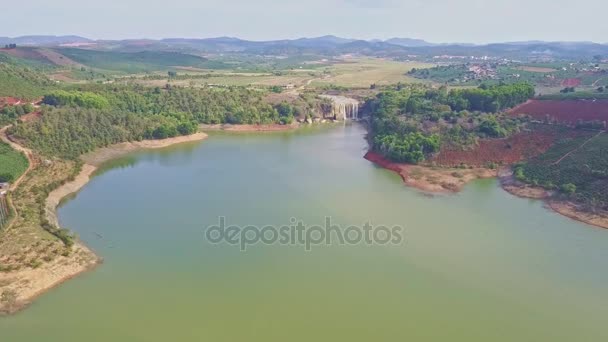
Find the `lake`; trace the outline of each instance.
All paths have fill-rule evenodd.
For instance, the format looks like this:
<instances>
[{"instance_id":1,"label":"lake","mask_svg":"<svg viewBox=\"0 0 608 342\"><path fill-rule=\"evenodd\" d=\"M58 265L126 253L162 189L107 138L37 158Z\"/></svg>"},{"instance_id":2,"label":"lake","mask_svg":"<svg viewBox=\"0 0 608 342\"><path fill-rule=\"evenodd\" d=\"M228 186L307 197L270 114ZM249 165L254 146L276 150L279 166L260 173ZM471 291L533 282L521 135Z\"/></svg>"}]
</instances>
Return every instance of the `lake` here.
<instances>
[{"instance_id":1,"label":"lake","mask_svg":"<svg viewBox=\"0 0 608 342\"><path fill-rule=\"evenodd\" d=\"M541 201L516 198L502 190L495 179L475 181L458 194L429 196L404 186L399 176L362 159L367 147L364 128L354 124L267 134L240 134L212 133L206 141L154 151L139 152L109 163L83 190L60 206L59 215L62 225L73 230L105 260L100 267L66 283L39 298L31 307L13 316L0 318L0 341L34 341L495 341L608 341L608 230L582 224L545 209ZM403 227L403 241L395 244L319 244L307 249L299 244L254 244L243 251L237 246L207 241L205 231L222 217L231 225L289 225L292 217L309 225L322 224L327 216L339 226L371 224Z\"/></svg>"}]
</instances>

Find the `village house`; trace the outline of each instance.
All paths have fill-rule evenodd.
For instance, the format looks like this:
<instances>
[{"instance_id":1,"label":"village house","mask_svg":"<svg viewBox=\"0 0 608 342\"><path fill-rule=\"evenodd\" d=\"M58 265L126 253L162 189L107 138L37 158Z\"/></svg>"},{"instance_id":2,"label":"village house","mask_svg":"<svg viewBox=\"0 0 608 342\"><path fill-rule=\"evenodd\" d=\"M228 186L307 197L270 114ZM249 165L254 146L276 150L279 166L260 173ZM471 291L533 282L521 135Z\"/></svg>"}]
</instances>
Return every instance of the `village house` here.
<instances>
[{"instance_id":1,"label":"village house","mask_svg":"<svg viewBox=\"0 0 608 342\"><path fill-rule=\"evenodd\" d=\"M5 195L8 191L10 186L10 184L6 182L2 182L1 184L0 182L0 196L1 196Z\"/></svg>"}]
</instances>

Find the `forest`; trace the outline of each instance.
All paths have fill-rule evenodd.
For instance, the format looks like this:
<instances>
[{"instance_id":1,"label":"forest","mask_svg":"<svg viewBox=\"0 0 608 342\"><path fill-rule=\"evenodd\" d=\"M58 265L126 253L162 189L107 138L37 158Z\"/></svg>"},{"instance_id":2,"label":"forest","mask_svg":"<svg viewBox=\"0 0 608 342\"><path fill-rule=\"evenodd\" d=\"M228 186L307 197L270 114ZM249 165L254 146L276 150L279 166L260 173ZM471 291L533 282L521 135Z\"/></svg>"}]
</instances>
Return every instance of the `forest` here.
<instances>
[{"instance_id":1,"label":"forest","mask_svg":"<svg viewBox=\"0 0 608 342\"><path fill-rule=\"evenodd\" d=\"M246 124L291 123L297 110L287 103L269 104L263 98L264 92L237 87L231 88L171 88L165 89L134 86L119 86L91 85L78 89L56 90L44 95L41 119L33 122L16 122L10 133L27 142L29 146L45 154L73 159L84 153L100 147L120 142L147 139L160 139L194 133L200 123L213 124L225 123Z\"/></svg>"},{"instance_id":2,"label":"forest","mask_svg":"<svg viewBox=\"0 0 608 342\"><path fill-rule=\"evenodd\" d=\"M499 113L501 110L509 108L525 101L534 95L534 87L526 82L507 85L487 86L483 85L477 88L449 90L445 87L435 88L419 85L400 85L383 91L366 102L364 110L368 111L371 117L370 141L373 149L393 161L400 162L418 163L424 160L430 155L439 151L443 143L456 147L465 148L475 142L477 138L503 138L519 130L522 119L510 117Z\"/></svg>"}]
</instances>

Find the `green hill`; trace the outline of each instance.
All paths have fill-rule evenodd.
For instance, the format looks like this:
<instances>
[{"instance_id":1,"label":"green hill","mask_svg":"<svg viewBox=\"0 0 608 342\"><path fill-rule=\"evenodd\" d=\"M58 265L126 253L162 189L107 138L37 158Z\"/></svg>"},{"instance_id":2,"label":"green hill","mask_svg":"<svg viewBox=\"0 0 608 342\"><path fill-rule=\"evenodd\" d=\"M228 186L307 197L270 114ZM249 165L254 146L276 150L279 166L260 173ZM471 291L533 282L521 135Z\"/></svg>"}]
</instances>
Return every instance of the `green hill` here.
<instances>
[{"instance_id":1,"label":"green hill","mask_svg":"<svg viewBox=\"0 0 608 342\"><path fill-rule=\"evenodd\" d=\"M44 74L32 68L24 66L13 58L4 54L0 54L0 97L11 96L26 99L32 99L43 95L53 84Z\"/></svg>"},{"instance_id":2,"label":"green hill","mask_svg":"<svg viewBox=\"0 0 608 342\"><path fill-rule=\"evenodd\" d=\"M61 54L77 62L93 68L109 71L113 71L123 73L138 73L171 70L177 67L211 68L213 69L225 67L222 63L212 62L202 57L175 52L153 51L131 52L101 51L70 48L60 48L54 50Z\"/></svg>"}]
</instances>

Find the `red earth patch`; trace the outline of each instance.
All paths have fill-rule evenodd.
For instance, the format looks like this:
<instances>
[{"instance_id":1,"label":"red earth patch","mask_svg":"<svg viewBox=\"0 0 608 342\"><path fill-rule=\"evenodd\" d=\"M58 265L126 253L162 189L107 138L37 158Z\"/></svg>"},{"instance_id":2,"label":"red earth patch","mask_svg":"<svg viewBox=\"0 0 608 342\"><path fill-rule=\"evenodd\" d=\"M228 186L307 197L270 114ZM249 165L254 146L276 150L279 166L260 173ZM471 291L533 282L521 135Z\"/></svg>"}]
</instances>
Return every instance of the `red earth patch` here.
<instances>
[{"instance_id":1,"label":"red earth patch","mask_svg":"<svg viewBox=\"0 0 608 342\"><path fill-rule=\"evenodd\" d=\"M608 100L531 100L509 111L513 115L530 115L535 119L544 121L548 120L573 125L580 120L585 121L604 121L608 120Z\"/></svg>"},{"instance_id":2,"label":"red earth patch","mask_svg":"<svg viewBox=\"0 0 608 342\"><path fill-rule=\"evenodd\" d=\"M562 86L569 87L575 87L580 85L581 84L581 80L577 78L567 78L569 79L564 79L562 82Z\"/></svg>"}]
</instances>

